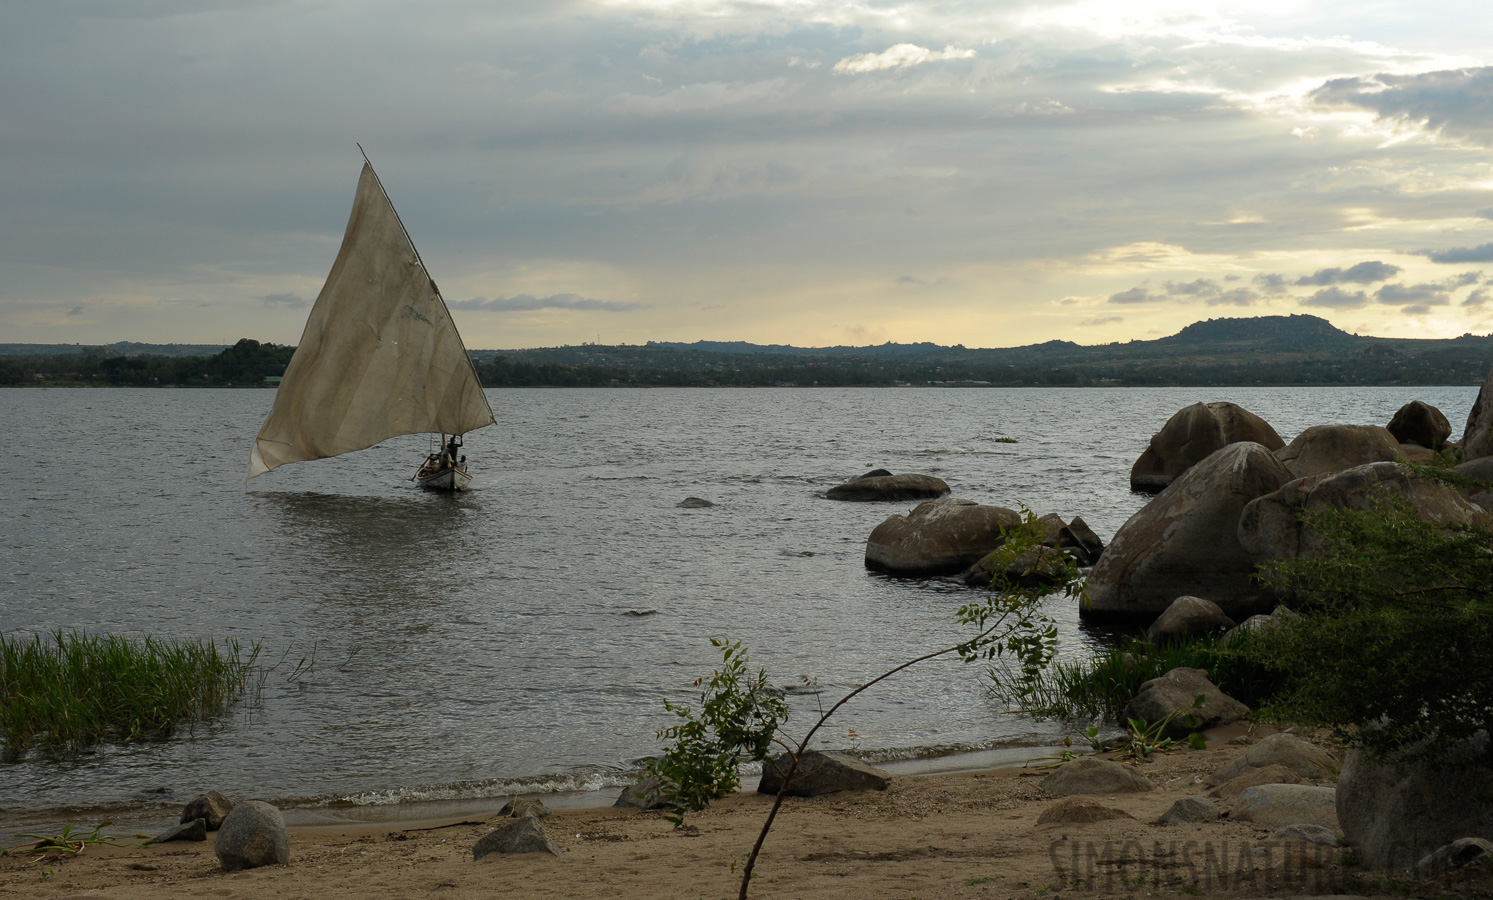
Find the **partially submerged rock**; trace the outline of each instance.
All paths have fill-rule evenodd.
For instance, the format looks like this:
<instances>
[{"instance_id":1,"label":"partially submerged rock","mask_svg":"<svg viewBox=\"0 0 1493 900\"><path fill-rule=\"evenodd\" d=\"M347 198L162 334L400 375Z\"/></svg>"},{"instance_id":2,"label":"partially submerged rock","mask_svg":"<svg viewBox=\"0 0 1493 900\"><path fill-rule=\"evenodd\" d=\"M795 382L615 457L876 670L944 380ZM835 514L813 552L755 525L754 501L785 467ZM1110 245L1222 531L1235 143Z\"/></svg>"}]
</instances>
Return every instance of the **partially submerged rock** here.
<instances>
[{"instance_id":1,"label":"partially submerged rock","mask_svg":"<svg viewBox=\"0 0 1493 900\"><path fill-rule=\"evenodd\" d=\"M1267 784L1248 788L1239 795L1231 814L1233 820L1250 822L1266 828L1277 828L1294 824L1310 824L1332 829L1339 827L1336 805L1337 790L1332 787L1291 784Z\"/></svg>"},{"instance_id":2,"label":"partially submerged rock","mask_svg":"<svg viewBox=\"0 0 1493 900\"><path fill-rule=\"evenodd\" d=\"M1223 633L1235 626L1234 621L1228 617L1218 605L1209 600L1185 594L1175 599L1147 630L1146 638L1151 644L1156 644Z\"/></svg>"},{"instance_id":3,"label":"partially submerged rock","mask_svg":"<svg viewBox=\"0 0 1493 900\"><path fill-rule=\"evenodd\" d=\"M669 799L665 782L657 776L645 773L634 784L624 787L613 805L614 808L633 808L646 810L677 807L676 803Z\"/></svg>"},{"instance_id":4,"label":"partially submerged rock","mask_svg":"<svg viewBox=\"0 0 1493 900\"><path fill-rule=\"evenodd\" d=\"M837 751L808 751L802 754L787 791L790 796L809 797L846 790L885 790L890 783L890 774L849 754ZM772 760L763 761L761 780L757 789L761 793L775 795L781 790L784 778L791 765L791 756L785 753Z\"/></svg>"},{"instance_id":5,"label":"partially submerged rock","mask_svg":"<svg viewBox=\"0 0 1493 900\"><path fill-rule=\"evenodd\" d=\"M517 818L482 837L472 848L474 862L492 854L510 854L546 852L559 857L563 852L548 835L537 817L524 815Z\"/></svg>"},{"instance_id":6,"label":"partially submerged rock","mask_svg":"<svg viewBox=\"0 0 1493 900\"><path fill-rule=\"evenodd\" d=\"M1086 580L1090 603L1079 611L1085 618L1119 620L1149 624L1177 597L1188 593L1209 598L1236 620L1273 606L1266 592L1253 581L1254 561L1238 541L1239 515L1249 502L1274 491L1292 479L1288 470L1264 447L1255 443L1236 443L1225 447L1191 468L1121 526Z\"/></svg>"},{"instance_id":7,"label":"partially submerged rock","mask_svg":"<svg viewBox=\"0 0 1493 900\"><path fill-rule=\"evenodd\" d=\"M1121 714L1124 719L1141 719L1152 725L1171 717L1163 733L1175 738L1236 721L1250 713L1247 706L1222 692L1208 679L1205 671L1178 666L1157 678L1145 681ZM1204 698L1202 707L1195 706L1198 696ZM1186 724L1190 715L1195 724Z\"/></svg>"},{"instance_id":8,"label":"partially submerged rock","mask_svg":"<svg viewBox=\"0 0 1493 900\"><path fill-rule=\"evenodd\" d=\"M900 501L937 498L949 494L951 489L942 479L928 475L907 473L896 475L888 474L873 476L868 473L849 482L833 487L827 491L826 498L833 500L865 502Z\"/></svg>"},{"instance_id":9,"label":"partially submerged rock","mask_svg":"<svg viewBox=\"0 0 1493 900\"><path fill-rule=\"evenodd\" d=\"M688 497L675 505L679 508L689 509L710 508L716 505L712 502L703 498L693 497Z\"/></svg>"},{"instance_id":10,"label":"partially submerged rock","mask_svg":"<svg viewBox=\"0 0 1493 900\"><path fill-rule=\"evenodd\" d=\"M921 503L908 514L891 516L876 527L868 538L864 563L868 568L904 576L951 575L961 572L981 559L1003 542L1002 529L1012 527L1020 521L1019 513L1002 507L986 506L967 499L945 498Z\"/></svg>"},{"instance_id":11,"label":"partially submerged rock","mask_svg":"<svg viewBox=\"0 0 1493 900\"><path fill-rule=\"evenodd\" d=\"M1243 442L1258 443L1273 451L1284 446L1284 442L1270 425L1256 415L1230 402L1195 403L1176 412L1150 440L1147 448L1133 465L1130 477L1131 490L1153 493L1161 491L1191 467L1229 444Z\"/></svg>"},{"instance_id":12,"label":"partially submerged rock","mask_svg":"<svg viewBox=\"0 0 1493 900\"><path fill-rule=\"evenodd\" d=\"M1157 790L1156 785L1135 769L1110 760L1104 760L1086 756L1066 763L1043 780L1042 787L1045 792L1056 795L1107 794L1144 792Z\"/></svg>"},{"instance_id":13,"label":"partially submerged rock","mask_svg":"<svg viewBox=\"0 0 1493 900\"><path fill-rule=\"evenodd\" d=\"M214 852L223 868L229 872L272 865L286 865L289 861L289 835L279 810L264 801L249 800L237 804L223 820L215 843Z\"/></svg>"}]
</instances>

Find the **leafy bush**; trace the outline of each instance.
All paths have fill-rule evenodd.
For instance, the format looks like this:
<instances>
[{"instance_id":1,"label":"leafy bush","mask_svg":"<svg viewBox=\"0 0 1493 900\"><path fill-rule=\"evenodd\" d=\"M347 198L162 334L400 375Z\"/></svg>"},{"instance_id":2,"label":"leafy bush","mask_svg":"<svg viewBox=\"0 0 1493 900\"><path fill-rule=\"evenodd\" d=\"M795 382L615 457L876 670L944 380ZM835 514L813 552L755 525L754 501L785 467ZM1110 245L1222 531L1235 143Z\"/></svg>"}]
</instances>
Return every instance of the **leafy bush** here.
<instances>
[{"instance_id":1,"label":"leafy bush","mask_svg":"<svg viewBox=\"0 0 1493 900\"><path fill-rule=\"evenodd\" d=\"M1440 525L1418 519L1406 501L1385 491L1370 495L1367 509L1311 511L1302 518L1307 527L1323 538L1326 550L1314 558L1285 560L1261 569L1261 577L1301 608L1303 617L1250 642L1249 658L1281 674L1284 686L1273 702L1276 713L1334 729L1345 740L1378 755L1418 745L1416 754L1433 752L1443 744L1493 729L1493 529L1483 523Z\"/></svg>"}]
</instances>

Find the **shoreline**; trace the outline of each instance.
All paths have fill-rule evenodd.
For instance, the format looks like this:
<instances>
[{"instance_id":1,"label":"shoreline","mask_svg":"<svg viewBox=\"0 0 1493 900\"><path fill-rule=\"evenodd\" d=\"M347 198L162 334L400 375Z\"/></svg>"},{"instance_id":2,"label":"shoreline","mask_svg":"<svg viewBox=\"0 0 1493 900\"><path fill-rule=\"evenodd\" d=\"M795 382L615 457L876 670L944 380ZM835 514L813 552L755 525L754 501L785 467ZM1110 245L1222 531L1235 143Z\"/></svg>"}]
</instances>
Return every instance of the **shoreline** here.
<instances>
[{"instance_id":1,"label":"shoreline","mask_svg":"<svg viewBox=\"0 0 1493 900\"><path fill-rule=\"evenodd\" d=\"M1199 893L1217 897L1339 893L1358 884L1340 849L1271 837L1272 830L1232 820L1161 826L1153 822L1180 797L1204 793L1201 781L1270 730L1258 728L1250 735L1211 734L1208 750L1166 753L1128 762L1157 786L1153 792L1090 797L1118 814L1103 821L1038 822L1039 816L1062 801L1041 790L1047 771L1006 767L896 776L886 791L847 792L787 801L757 863L752 897L1053 897ZM218 894L275 895L280 898L452 896L597 897L625 900L670 896L735 897L740 868L773 799L753 793L737 793L686 819L686 828L676 830L657 812L595 807L555 809L543 825L563 851L559 859L544 853L472 859L472 844L505 820L489 816L452 816L425 821L300 824L292 826L290 865L225 874L213 856L212 841L135 847L91 847L74 858L0 858L0 892L35 897L72 896L92 888L122 900Z\"/></svg>"}]
</instances>

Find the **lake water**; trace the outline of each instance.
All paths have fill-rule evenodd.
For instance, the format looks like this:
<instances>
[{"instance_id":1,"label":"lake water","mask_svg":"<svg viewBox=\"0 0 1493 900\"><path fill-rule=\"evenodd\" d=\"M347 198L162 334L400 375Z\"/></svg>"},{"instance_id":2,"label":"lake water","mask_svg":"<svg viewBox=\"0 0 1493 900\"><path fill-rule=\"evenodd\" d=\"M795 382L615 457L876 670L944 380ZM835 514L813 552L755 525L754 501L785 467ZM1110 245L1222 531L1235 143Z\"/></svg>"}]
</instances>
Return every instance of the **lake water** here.
<instances>
[{"instance_id":1,"label":"lake water","mask_svg":"<svg viewBox=\"0 0 1493 900\"><path fill-rule=\"evenodd\" d=\"M878 522L915 504L844 504L823 499L824 490L874 466L942 476L962 498L1084 518L1105 541L1148 498L1128 491L1128 468L1171 413L1195 401L1233 400L1270 421L1287 441L1311 423L1385 423L1404 402L1420 398L1443 409L1459 432L1477 388L489 390L500 424L467 436L474 488L459 497L422 493L407 479L427 449L426 437L404 437L343 458L290 465L242 485L249 445L274 397L269 390L0 390L0 586L0 631L13 638L59 629L263 643L263 661L285 661L266 676L257 703L239 705L222 721L165 742L104 749L64 764L32 757L0 765L0 825L41 811L180 802L208 788L300 807L503 796L518 790L592 789L621 784L670 721L662 701L692 697L691 683L720 661L709 637L740 639L779 685L815 678L828 699L906 659L957 640L953 614L970 593L945 583L890 579L863 568L864 540ZM823 742L843 746L849 727L877 758L916 757L945 748L1048 744L1065 729L1013 715L986 695L978 667L936 660L880 684L838 714ZM1078 625L1075 609L1055 607L1065 655L1089 653L1096 639ZM690 495L714 502L712 509L677 508ZM802 724L816 698L792 697ZM309 672L292 679L295 662L315 655Z\"/></svg>"}]
</instances>

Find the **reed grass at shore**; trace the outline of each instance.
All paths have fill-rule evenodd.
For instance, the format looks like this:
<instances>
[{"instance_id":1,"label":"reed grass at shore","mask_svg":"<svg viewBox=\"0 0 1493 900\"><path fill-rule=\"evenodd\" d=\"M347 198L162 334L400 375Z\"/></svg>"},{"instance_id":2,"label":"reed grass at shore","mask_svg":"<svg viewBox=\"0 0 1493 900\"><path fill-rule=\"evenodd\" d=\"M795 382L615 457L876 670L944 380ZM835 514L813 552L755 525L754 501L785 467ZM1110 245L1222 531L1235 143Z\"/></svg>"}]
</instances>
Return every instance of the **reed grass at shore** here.
<instances>
[{"instance_id":1,"label":"reed grass at shore","mask_svg":"<svg viewBox=\"0 0 1493 900\"><path fill-rule=\"evenodd\" d=\"M248 677L261 648L256 644L245 650L234 640L225 640L221 647L210 641L167 641L150 637L138 638L59 631L26 639L0 634L0 745L6 758L14 759L34 748L55 757L72 757L92 745L108 741L128 742L167 736L180 728L218 716L244 693Z\"/></svg>"}]
</instances>

